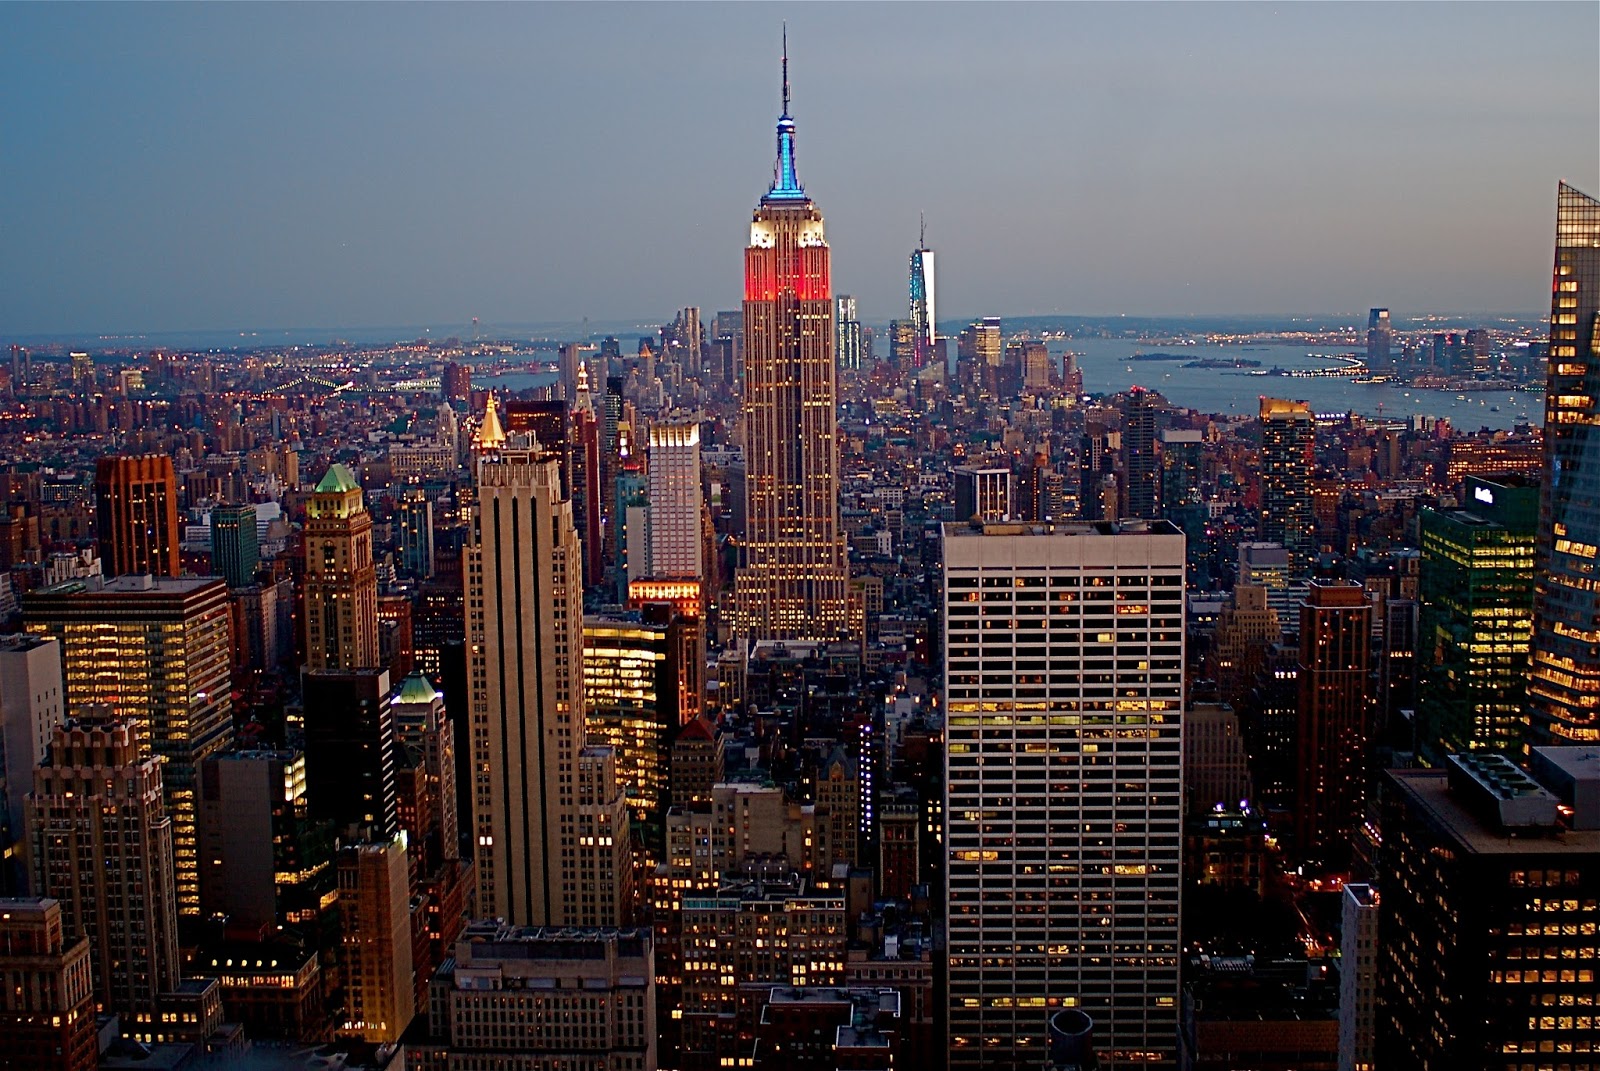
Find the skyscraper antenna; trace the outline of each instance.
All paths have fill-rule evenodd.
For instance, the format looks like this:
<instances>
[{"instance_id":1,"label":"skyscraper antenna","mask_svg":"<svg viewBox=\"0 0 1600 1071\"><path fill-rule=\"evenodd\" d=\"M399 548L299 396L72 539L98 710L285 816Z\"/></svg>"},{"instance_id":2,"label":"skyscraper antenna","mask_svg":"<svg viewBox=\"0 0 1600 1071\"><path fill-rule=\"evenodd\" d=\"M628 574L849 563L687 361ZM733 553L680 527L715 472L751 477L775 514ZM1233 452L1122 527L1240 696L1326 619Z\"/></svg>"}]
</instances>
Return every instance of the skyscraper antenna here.
<instances>
[{"instance_id":1,"label":"skyscraper antenna","mask_svg":"<svg viewBox=\"0 0 1600 1071\"><path fill-rule=\"evenodd\" d=\"M789 117L790 91L787 69L787 38L786 19L783 23L782 39L783 43L782 50L782 117Z\"/></svg>"},{"instance_id":2,"label":"skyscraper antenna","mask_svg":"<svg viewBox=\"0 0 1600 1071\"><path fill-rule=\"evenodd\" d=\"M925 235L926 235L925 217L923 213L919 211L919 249L926 249Z\"/></svg>"}]
</instances>

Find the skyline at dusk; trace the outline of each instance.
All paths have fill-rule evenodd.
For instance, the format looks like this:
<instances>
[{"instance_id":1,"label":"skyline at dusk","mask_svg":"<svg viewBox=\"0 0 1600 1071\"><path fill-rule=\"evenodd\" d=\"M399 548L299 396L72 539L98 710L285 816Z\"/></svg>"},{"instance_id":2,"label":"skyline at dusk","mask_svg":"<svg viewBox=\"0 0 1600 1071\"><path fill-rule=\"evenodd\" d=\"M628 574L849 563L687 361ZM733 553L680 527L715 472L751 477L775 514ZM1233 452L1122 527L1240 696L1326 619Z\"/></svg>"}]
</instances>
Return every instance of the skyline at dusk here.
<instances>
[{"instance_id":1,"label":"skyline at dusk","mask_svg":"<svg viewBox=\"0 0 1600 1071\"><path fill-rule=\"evenodd\" d=\"M788 18L799 169L828 207L836 292L856 294L864 321L902 315L905 261L925 211L929 245L940 252L941 321L987 314L1153 315L1351 313L1382 303L1403 319L1418 312L1534 312L1547 300L1550 196L1559 178L1593 190L1600 160L1599 15L1593 5L1166 5L986 5L273 7L11 5L0 18L12 214L0 284L0 326L15 335L422 324L444 327L653 318L688 302L728 308L739 296L740 212L770 171L779 23Z\"/></svg>"}]
</instances>

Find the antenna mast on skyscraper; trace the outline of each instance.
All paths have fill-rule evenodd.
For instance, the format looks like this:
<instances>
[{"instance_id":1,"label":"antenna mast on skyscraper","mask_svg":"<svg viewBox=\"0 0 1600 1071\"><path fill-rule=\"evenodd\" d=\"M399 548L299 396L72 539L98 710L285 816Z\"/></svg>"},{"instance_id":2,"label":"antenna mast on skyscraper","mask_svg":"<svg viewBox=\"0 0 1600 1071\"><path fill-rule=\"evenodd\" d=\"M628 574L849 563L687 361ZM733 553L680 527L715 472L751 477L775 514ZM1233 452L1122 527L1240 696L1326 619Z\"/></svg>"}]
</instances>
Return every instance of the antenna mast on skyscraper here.
<instances>
[{"instance_id":1,"label":"antenna mast on skyscraper","mask_svg":"<svg viewBox=\"0 0 1600 1071\"><path fill-rule=\"evenodd\" d=\"M925 237L926 233L925 218L924 213L919 211L919 250L923 250L927 249Z\"/></svg>"},{"instance_id":2,"label":"antenna mast on skyscraper","mask_svg":"<svg viewBox=\"0 0 1600 1071\"><path fill-rule=\"evenodd\" d=\"M786 20L782 23L782 117L789 117L790 89L787 71L787 43Z\"/></svg>"}]
</instances>

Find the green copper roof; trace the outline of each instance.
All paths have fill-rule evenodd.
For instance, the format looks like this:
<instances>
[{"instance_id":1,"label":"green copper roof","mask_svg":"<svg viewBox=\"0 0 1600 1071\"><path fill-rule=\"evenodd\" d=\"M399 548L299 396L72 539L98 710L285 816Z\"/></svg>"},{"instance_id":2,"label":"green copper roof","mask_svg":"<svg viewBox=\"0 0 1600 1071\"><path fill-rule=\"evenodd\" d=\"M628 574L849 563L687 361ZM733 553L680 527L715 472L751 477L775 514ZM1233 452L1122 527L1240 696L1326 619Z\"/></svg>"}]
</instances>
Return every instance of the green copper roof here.
<instances>
[{"instance_id":1,"label":"green copper roof","mask_svg":"<svg viewBox=\"0 0 1600 1071\"><path fill-rule=\"evenodd\" d=\"M414 670L403 682L399 693L398 702L405 704L427 704L432 702L438 693L436 689L421 670Z\"/></svg>"},{"instance_id":2,"label":"green copper roof","mask_svg":"<svg viewBox=\"0 0 1600 1071\"><path fill-rule=\"evenodd\" d=\"M349 469L343 464L335 463L329 469L315 489L317 493L340 493L360 490L360 486Z\"/></svg>"}]
</instances>

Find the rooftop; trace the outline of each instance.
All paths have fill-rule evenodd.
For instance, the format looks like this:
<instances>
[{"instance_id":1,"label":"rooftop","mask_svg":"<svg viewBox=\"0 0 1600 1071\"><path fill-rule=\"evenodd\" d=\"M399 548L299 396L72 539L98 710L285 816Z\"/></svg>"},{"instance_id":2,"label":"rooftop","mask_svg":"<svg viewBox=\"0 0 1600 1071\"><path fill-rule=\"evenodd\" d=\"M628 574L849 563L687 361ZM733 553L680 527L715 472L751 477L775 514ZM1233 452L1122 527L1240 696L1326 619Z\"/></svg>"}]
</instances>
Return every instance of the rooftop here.
<instances>
[{"instance_id":1,"label":"rooftop","mask_svg":"<svg viewBox=\"0 0 1600 1071\"><path fill-rule=\"evenodd\" d=\"M944 525L944 537L1021 536L1036 535L1075 536L1146 535L1181 536L1181 531L1172 522L1165 520L1124 519L1116 521L1082 522L949 522Z\"/></svg>"},{"instance_id":2,"label":"rooftop","mask_svg":"<svg viewBox=\"0 0 1600 1071\"><path fill-rule=\"evenodd\" d=\"M1388 775L1403 794L1469 851L1479 855L1582 855L1600 852L1600 831L1572 831L1556 832L1541 830L1534 834L1517 836L1487 823L1470 808L1469 801L1451 788L1449 773L1438 769L1389 770Z\"/></svg>"},{"instance_id":3,"label":"rooftop","mask_svg":"<svg viewBox=\"0 0 1600 1071\"><path fill-rule=\"evenodd\" d=\"M316 493L343 493L361 490L360 485L347 466L336 462L327 471L315 489Z\"/></svg>"}]
</instances>

